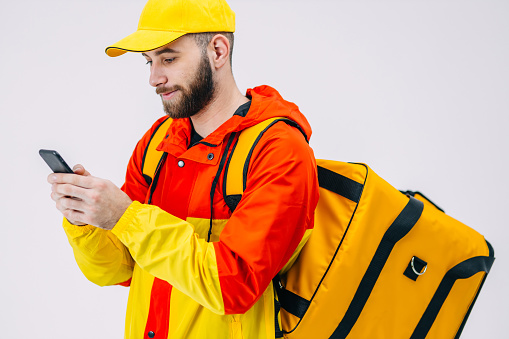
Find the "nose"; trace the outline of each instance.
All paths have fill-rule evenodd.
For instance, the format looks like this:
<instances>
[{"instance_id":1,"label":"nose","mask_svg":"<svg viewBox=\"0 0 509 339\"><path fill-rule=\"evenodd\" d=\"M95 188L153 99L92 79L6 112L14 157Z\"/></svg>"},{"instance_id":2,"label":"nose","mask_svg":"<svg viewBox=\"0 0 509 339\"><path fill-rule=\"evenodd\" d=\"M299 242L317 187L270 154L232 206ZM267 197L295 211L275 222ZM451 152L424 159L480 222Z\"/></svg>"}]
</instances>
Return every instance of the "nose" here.
<instances>
[{"instance_id":1,"label":"nose","mask_svg":"<svg viewBox=\"0 0 509 339\"><path fill-rule=\"evenodd\" d=\"M168 80L161 68L157 66L159 65L153 64L150 69L150 71L149 84L154 87L158 87L159 85L163 85L167 83Z\"/></svg>"}]
</instances>

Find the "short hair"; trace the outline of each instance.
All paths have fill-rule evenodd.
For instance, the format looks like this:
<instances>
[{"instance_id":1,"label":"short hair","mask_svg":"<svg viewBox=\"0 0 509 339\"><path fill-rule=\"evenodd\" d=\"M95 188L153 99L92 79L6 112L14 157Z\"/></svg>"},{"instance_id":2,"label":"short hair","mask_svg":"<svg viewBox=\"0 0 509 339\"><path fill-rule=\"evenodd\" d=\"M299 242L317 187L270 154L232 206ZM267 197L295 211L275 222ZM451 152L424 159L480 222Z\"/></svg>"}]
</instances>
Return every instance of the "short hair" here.
<instances>
[{"instance_id":1,"label":"short hair","mask_svg":"<svg viewBox=\"0 0 509 339\"><path fill-rule=\"evenodd\" d=\"M230 61L230 65L232 65L232 58L234 43L234 36L233 32L205 32L203 33L190 33L193 37L199 48L201 48L202 52L202 53L206 53L207 46L208 46L210 42L215 35L220 34L226 37L228 40L230 44L230 50L229 55Z\"/></svg>"}]
</instances>

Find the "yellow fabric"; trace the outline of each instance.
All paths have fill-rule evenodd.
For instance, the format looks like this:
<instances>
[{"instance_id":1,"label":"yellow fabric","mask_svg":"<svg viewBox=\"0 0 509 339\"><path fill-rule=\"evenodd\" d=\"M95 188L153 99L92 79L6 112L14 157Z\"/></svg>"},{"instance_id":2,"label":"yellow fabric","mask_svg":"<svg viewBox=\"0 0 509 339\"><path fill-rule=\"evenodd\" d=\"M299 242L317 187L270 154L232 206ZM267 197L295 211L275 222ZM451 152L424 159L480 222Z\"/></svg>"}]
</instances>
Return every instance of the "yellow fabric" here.
<instances>
[{"instance_id":1,"label":"yellow fabric","mask_svg":"<svg viewBox=\"0 0 509 339\"><path fill-rule=\"evenodd\" d=\"M229 165L226 186L226 195L241 195L243 192L244 166L249 153L255 141L262 131L275 121L283 118L277 117L275 118L268 119L258 124L244 130L240 135ZM298 246L287 263L280 272L281 274L286 272L290 269L308 240L313 230L308 228L303 236L303 237Z\"/></svg>"},{"instance_id":2,"label":"yellow fabric","mask_svg":"<svg viewBox=\"0 0 509 339\"><path fill-rule=\"evenodd\" d=\"M157 146L164 137L167 132L170 125L171 125L172 119L168 118L161 124L154 135L150 144L151 147L149 151L146 153L143 166L143 174L153 179L153 177L163 153L163 152L156 149Z\"/></svg>"},{"instance_id":3,"label":"yellow fabric","mask_svg":"<svg viewBox=\"0 0 509 339\"><path fill-rule=\"evenodd\" d=\"M315 227L312 235L293 266L283 279L287 289L309 300L315 295L310 306L302 321L283 310L281 314L283 329L289 333L284 336L289 339L310 338L329 338L343 318L385 232L408 202L408 198L392 187L370 169L362 165L322 160L318 160L317 164L339 173L361 184L366 181L359 205L325 189L320 188L320 198L315 215ZM409 338L414 330L445 274L455 265L475 256L489 256L489 250L482 235L467 226L437 210L432 204L427 203L419 220L409 233L395 245L363 309L348 338ZM460 326L485 274L484 272L456 282L427 337L440 339L454 337ZM427 272L414 281L402 274L414 255L428 262ZM329 267L333 255L340 242L341 246L333 262ZM322 286L314 294L320 280Z\"/></svg>"},{"instance_id":4,"label":"yellow fabric","mask_svg":"<svg viewBox=\"0 0 509 339\"><path fill-rule=\"evenodd\" d=\"M137 31L105 49L108 56L115 57L123 54L128 51L135 52L142 52L156 49L170 43L185 34L189 33L212 32L235 32L235 14L224 0L193 0L179 1L157 0L149 0L142 11L139 22Z\"/></svg>"},{"instance_id":5,"label":"yellow fabric","mask_svg":"<svg viewBox=\"0 0 509 339\"><path fill-rule=\"evenodd\" d=\"M112 231L106 231L90 226L75 226L64 220L64 227L79 266L88 279L101 286L122 283L131 277L138 290L130 295L128 308L126 326L141 326L126 329L133 339L143 337L150 303L150 289L155 275L173 284L169 338L214 338L219 333L230 333L230 338L241 338L259 328L265 328L266 338L271 338L274 331L273 289L271 283L257 303L244 315L224 315L220 288L216 272L214 246L203 239L208 231L208 219L190 218L185 221L172 216L157 207L133 202ZM366 180L362 197L359 205L322 188L315 218L315 229L306 244L307 232L296 252L303 246L300 256L294 255L290 261L297 260L283 278L286 288L309 300L313 296L317 284L327 269L328 273L302 321L282 310L281 319L285 331L296 329L284 337L289 338L328 338L343 317L385 231L409 200L364 165L325 161L318 161L319 165L340 173L361 184ZM430 204L425 204L421 218L403 240L396 244L358 320L347 338L409 338L446 272L459 263L474 256L489 256L482 235L436 209ZM467 312L485 274L480 272L469 279L457 280L429 333L428 338L449 338L454 336ZM420 257L429 263L425 274L414 282L402 274L412 256ZM183 323L194 324L185 314L197 314L195 308L205 305L200 316L199 326L178 326ZM225 224L225 220L215 220L213 239L217 238ZM330 259L341 241L341 246L332 265L328 268ZM178 281L193 281L190 286L177 286ZM197 248L198 255L192 256L186 249ZM440 234L454 233L457 241ZM336 227L333 237L326 227ZM156 232L145 231L149 224ZM203 265L210 269L202 271L197 268ZM334 327L322 325L329 321ZM350 218L355 211L355 216L350 224ZM130 254L124 245L131 247ZM348 227L347 237L342 238ZM186 269L175 269L184 265ZM136 258L136 266L131 255Z\"/></svg>"},{"instance_id":6,"label":"yellow fabric","mask_svg":"<svg viewBox=\"0 0 509 339\"><path fill-rule=\"evenodd\" d=\"M132 334L132 339L139 338L143 338L145 335L145 324L147 320L149 311L151 295L151 288L154 280L154 276L143 270L136 264L134 268L131 285L136 287L136 293L129 293L128 305L126 315L125 329L126 339L129 339L128 334ZM136 305L135 308L131 306Z\"/></svg>"},{"instance_id":7,"label":"yellow fabric","mask_svg":"<svg viewBox=\"0 0 509 339\"><path fill-rule=\"evenodd\" d=\"M447 298L434 324L431 328L427 338L453 338L456 334L473 300L476 295L482 280L485 276L485 272L480 272L468 279L461 279L456 281L453 289Z\"/></svg>"},{"instance_id":8,"label":"yellow fabric","mask_svg":"<svg viewBox=\"0 0 509 339\"><path fill-rule=\"evenodd\" d=\"M127 309L125 334L127 339L134 339L146 337L145 326L150 309L151 289L155 276L172 284L170 308L170 320L168 338L193 338L224 339L224 333L230 333L230 338L255 339L272 339L275 333L274 320L274 290L270 283L259 300L244 314L224 315L224 310L218 276L213 242L217 241L228 220L213 220L213 231L210 244L206 242L210 221L206 219L188 217L185 221L171 215L156 206L142 204L134 200L112 231L106 231L90 226L79 227L72 225L63 225L75 251L76 258L84 274L97 284L106 285L125 282L132 276L132 280ZM105 274L107 269L103 265L111 255L119 257L119 263L128 263L128 269L124 274L109 278ZM82 260L83 252L88 253L87 245L96 241L90 237L103 237L101 252L93 251ZM153 153L156 147L152 147L146 158L147 163L157 162L159 154ZM158 132L168 130L162 125L153 139L162 138L165 134ZM194 282L184 286L178 282Z\"/></svg>"},{"instance_id":9,"label":"yellow fabric","mask_svg":"<svg viewBox=\"0 0 509 339\"><path fill-rule=\"evenodd\" d=\"M243 193L244 167L250 151L255 141L262 132L273 122L282 118L276 117L264 121L244 130L240 135L230 162L228 166L228 171L226 185L226 195L240 195ZM278 297L274 293L272 283L268 286L272 293L265 292L262 299L266 305L265 312L265 320L264 318L267 338L274 338L275 329L274 298ZM305 232L298 246L288 261L279 273L283 274L287 272L295 262L304 246L312 234L313 229L308 229ZM237 323L231 324L231 331L240 332L237 327ZM263 322L261 318L256 325L260 326Z\"/></svg>"},{"instance_id":10,"label":"yellow fabric","mask_svg":"<svg viewBox=\"0 0 509 339\"><path fill-rule=\"evenodd\" d=\"M310 237L313 231L313 229L308 229L303 236L298 246L285 266L281 269L280 274L285 274L293 265L297 259L304 246L306 244Z\"/></svg>"},{"instance_id":11,"label":"yellow fabric","mask_svg":"<svg viewBox=\"0 0 509 339\"><path fill-rule=\"evenodd\" d=\"M78 265L86 277L92 282L100 286L106 286L121 283L126 281L131 277L134 265L134 262L129 252L111 231L106 231L89 225L83 226L78 226L70 224L65 217L63 221L63 226L74 253L75 258ZM92 248L90 244L94 244Z\"/></svg>"},{"instance_id":12,"label":"yellow fabric","mask_svg":"<svg viewBox=\"0 0 509 339\"><path fill-rule=\"evenodd\" d=\"M226 185L226 195L235 195L242 194L244 189L243 186L243 177L244 165L248 156L249 152L253 145L256 139L264 129L274 121L281 118L272 118L264 121L244 130L240 135L229 165L228 168L228 173Z\"/></svg>"},{"instance_id":13,"label":"yellow fabric","mask_svg":"<svg viewBox=\"0 0 509 339\"><path fill-rule=\"evenodd\" d=\"M202 255L195 258L207 261L209 265L215 265L213 243L206 243L201 237L206 236L208 225L204 227L208 220L196 218L190 218L185 222L164 212L157 207L133 202L112 231L106 231L90 226L77 227L64 221L64 227L76 254L76 259L83 273L92 281L100 285L106 285L127 281L132 271L132 288L136 287L136 291L130 292L127 309L125 334L131 339L143 338L150 305L150 292L155 275L173 283L174 279L181 281L195 281L194 289L183 292L173 285L170 309L170 330L168 338L196 338L223 339L224 333L231 333L229 337L247 339L252 337L242 337L242 333L258 333L260 328L265 328L262 338L271 339L274 334L274 292L271 283L260 299L247 313L240 315L223 315L219 283L216 277L204 277L202 271L198 272L188 253L183 252L181 246L171 244L182 244L186 241L192 241L196 247L202 247ZM129 263L133 264L125 274L115 276L115 280L105 275L104 259L112 255L122 258L120 254L127 254ZM140 239L138 229L149 219L155 219L160 222L154 226L170 229L172 236L165 236L155 240L149 235ZM101 251L90 250L86 260L80 260L90 237L101 237L100 243ZM129 244L134 243L140 244L131 248L138 263L134 265L131 256L119 239ZM218 219L213 238L217 237L226 221ZM189 319L189 314L196 314L199 308L200 320ZM187 265L187 270L172 269L173 265ZM186 277L177 276L171 273L179 271L186 272ZM131 217L134 213L138 216L134 221ZM194 232L195 223L198 229L199 234ZM145 262L152 263L144 267Z\"/></svg>"},{"instance_id":14,"label":"yellow fabric","mask_svg":"<svg viewBox=\"0 0 509 339\"><path fill-rule=\"evenodd\" d=\"M194 300L217 314L224 314L224 309L218 275L213 243L207 243L205 239L199 238L191 224L167 213L157 206L147 205L134 201L129 207L112 231L125 246L129 248L132 255L140 267L152 275L168 282L175 288L189 296ZM206 266L208 269L199 269Z\"/></svg>"},{"instance_id":15,"label":"yellow fabric","mask_svg":"<svg viewBox=\"0 0 509 339\"><path fill-rule=\"evenodd\" d=\"M194 226L195 233L197 233L199 238L207 239L210 226L210 219L196 218L188 217L186 220ZM212 222L212 233L210 238L210 242L215 242L219 241L219 236L226 225L228 219L213 219Z\"/></svg>"},{"instance_id":16,"label":"yellow fabric","mask_svg":"<svg viewBox=\"0 0 509 339\"><path fill-rule=\"evenodd\" d=\"M284 178L278 179L276 191L282 198L277 201L295 200L299 195L298 203L272 204L273 194L259 194L264 190L252 189L260 196L245 194L254 208L239 208L237 215L230 219L229 229L224 224L230 215L218 193L214 202L212 215L222 219L213 221L212 243L206 243L209 224L208 220L209 202L209 185L216 172L221 155L218 148L200 144L185 152L191 125L181 119L178 127L166 128L162 125L151 144L169 153L159 181L161 185L154 192L154 203L166 209L138 203L148 200L147 186L140 172L144 152L155 128L163 119L158 119L157 123L146 133L136 148L130 161L123 190L135 201L126 211L113 230L106 233L108 238L99 254L82 261L108 261L111 253L130 264L129 271L112 279L97 280L96 267L90 264L81 265L84 275L93 276L98 284L124 283L131 278L126 324L126 339L144 338L149 330L155 329L157 338L168 330L168 338L191 338L223 339L227 337L250 339L272 339L274 335L274 292L270 279L276 270L280 268L291 254L306 229L311 227L310 221L317 198L315 168L312 153L296 130L286 131L287 126L276 126L276 132L266 134L271 141L259 147L270 152L266 155L262 152L255 160L277 174L276 168L271 168L272 158L283 159L273 154L291 154L296 149L302 151L283 164L302 163L292 173L301 180L287 180L305 184L309 190L286 188ZM235 117L211 136L225 141L231 131L238 131L256 123L266 106L277 107L278 111L296 118L310 135L310 127L293 105L265 104L265 100L280 95L269 88L259 92L248 92L252 100L251 106L257 114L253 117ZM85 240L75 242L74 251L88 253L86 247L95 241L95 232L101 231L89 226L77 229L66 229L67 233L79 232L78 236L91 240L90 244ZM186 184L183 195L189 193L191 198L180 198L179 186L170 184L179 172L176 159L182 156L186 165L181 172L188 176L183 180L176 180ZM253 177L253 187L264 187L265 167L257 165ZM148 155L145 162L158 162L158 155ZM249 224L254 233L237 231ZM302 210L306 216L299 219L293 210ZM218 277L218 265L221 273L222 292ZM212 152L215 156L211 162L206 155ZM266 251L261 247L271 243L270 250ZM218 244L219 234L226 239ZM164 130L171 136L164 140ZM268 235L273 226L278 231ZM192 175L194 166L198 175ZM269 214L266 207L273 207ZM282 245L289 238L292 242ZM223 187L220 180L219 191ZM285 208L273 208L281 205Z\"/></svg>"},{"instance_id":17,"label":"yellow fabric","mask_svg":"<svg viewBox=\"0 0 509 339\"><path fill-rule=\"evenodd\" d=\"M204 220L190 217L187 223L164 212L157 207L133 202L112 231L115 235L129 246L137 262L133 279L137 281L137 292L131 293L129 302L137 308L129 307L128 317L139 317L134 321L126 321L132 324L145 324L140 319L147 319L150 299L149 285L153 280L153 275L170 282L174 286L172 293L170 315L169 338L211 338L224 339L220 336L229 332L232 338L251 338L242 336L242 333L258 333L260 328L266 328L263 334L268 336L262 338L273 338L274 332L274 291L270 283L260 300L243 315L223 315L219 281L216 276L208 277L196 269L202 264L193 264L191 255L184 249L189 247L182 244L191 241L194 247L202 247L202 256L195 256L195 259L207 261L208 265L215 266L214 249L212 243L207 243L194 232L195 225L190 223L204 224ZM148 225L148 219L160 220L154 227L167 227L168 232L160 231L161 239L151 239L150 232L144 233L136 229L142 225ZM196 308L201 308L199 321L193 322L185 314L196 314ZM194 281L193 290L178 285L177 281ZM139 333L141 338L145 327L126 330L126 333ZM173 265L186 265L187 269L172 269ZM185 276L176 276L174 272L184 272ZM132 214L137 214L135 220L130 219ZM147 237L138 236L149 233ZM223 225L225 221L217 221ZM188 328L181 324L189 324Z\"/></svg>"}]
</instances>

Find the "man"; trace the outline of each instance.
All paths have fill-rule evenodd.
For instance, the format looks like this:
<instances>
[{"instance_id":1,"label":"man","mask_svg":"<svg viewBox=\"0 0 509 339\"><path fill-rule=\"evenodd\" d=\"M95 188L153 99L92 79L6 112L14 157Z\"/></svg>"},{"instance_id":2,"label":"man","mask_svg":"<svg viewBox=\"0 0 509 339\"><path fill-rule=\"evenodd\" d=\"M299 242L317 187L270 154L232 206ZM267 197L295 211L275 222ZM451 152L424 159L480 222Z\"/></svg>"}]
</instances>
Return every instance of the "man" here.
<instances>
[{"instance_id":1,"label":"man","mask_svg":"<svg viewBox=\"0 0 509 339\"><path fill-rule=\"evenodd\" d=\"M80 268L87 278L98 285L130 285L125 332L127 338L275 338L274 292L271 279L285 267L301 242L306 240L313 225L313 214L318 198L316 167L312 151L306 142L311 133L310 126L294 104L284 101L277 91L267 86L250 89L244 97L237 87L231 70L231 55L233 46L234 14L224 0L149 0L144 9L136 32L106 49L108 56L117 56L129 51L142 53L150 67L150 83L162 99L165 112L173 120L158 148L166 154L158 168L156 180L146 180L141 171L145 150L154 132L166 117L160 118L138 143L129 162L125 183L121 190L109 181L91 176L80 164L74 167L75 174L51 174L47 179L52 185L52 198L64 216L64 228ZM223 200L224 180L220 165L243 130L272 117L286 117L298 123L300 130L280 121L265 132L252 153L245 190L233 214Z\"/></svg>"}]
</instances>

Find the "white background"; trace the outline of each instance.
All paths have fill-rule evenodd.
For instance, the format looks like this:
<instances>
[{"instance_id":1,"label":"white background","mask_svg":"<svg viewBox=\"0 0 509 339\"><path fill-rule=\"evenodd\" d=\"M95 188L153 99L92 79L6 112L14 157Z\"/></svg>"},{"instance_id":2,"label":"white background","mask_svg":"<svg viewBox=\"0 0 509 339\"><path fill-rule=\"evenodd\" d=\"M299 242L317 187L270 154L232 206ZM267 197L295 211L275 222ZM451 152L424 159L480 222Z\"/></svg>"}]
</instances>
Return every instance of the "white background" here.
<instances>
[{"instance_id":1,"label":"white background","mask_svg":"<svg viewBox=\"0 0 509 339\"><path fill-rule=\"evenodd\" d=\"M257 1L230 0L230 4L237 14L237 29L234 56L234 71L240 90L266 83L277 88L286 99L297 103L315 130L311 142L317 157L368 163L376 172L398 188L421 190L451 215L480 231L494 246L497 259L461 338L506 338L508 316L508 197L509 54L509 2L500 0L382 1ZM40 148L57 149L71 165L82 163L94 174L121 185L128 160L137 140L162 113L160 100L148 83L148 69L141 55L130 54L117 58L106 57L104 48L134 31L144 2L130 0L44 1L26 0L0 2L0 101L1 173L0 320L0 338L122 338L127 287L97 287L82 277L60 225L62 219L49 196L50 188L46 181L49 170L37 153Z\"/></svg>"}]
</instances>

